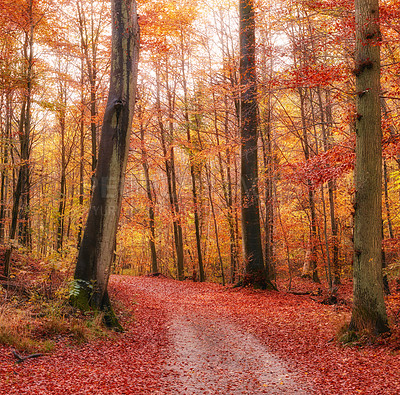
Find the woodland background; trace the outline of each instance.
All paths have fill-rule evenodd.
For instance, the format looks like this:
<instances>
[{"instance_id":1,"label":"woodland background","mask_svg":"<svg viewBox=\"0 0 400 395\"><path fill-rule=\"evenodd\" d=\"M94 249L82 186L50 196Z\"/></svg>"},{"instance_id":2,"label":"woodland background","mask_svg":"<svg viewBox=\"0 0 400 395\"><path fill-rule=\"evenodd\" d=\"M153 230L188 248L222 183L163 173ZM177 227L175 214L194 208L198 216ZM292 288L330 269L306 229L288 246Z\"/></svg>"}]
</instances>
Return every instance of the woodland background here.
<instances>
[{"instance_id":1,"label":"woodland background","mask_svg":"<svg viewBox=\"0 0 400 395\"><path fill-rule=\"evenodd\" d=\"M200 278L199 261L204 267L203 280L225 283L241 281L244 269L241 242L240 195L240 139L238 113L239 18L236 1L149 1L138 3L141 43L137 104L124 192L123 208L117 238L114 272L138 275L156 271L177 278L176 260L183 255L185 276ZM355 107L354 64L354 5L352 1L260 0L256 4L257 64L259 104L259 183L264 251L273 264L276 278L286 279L289 288L294 275L313 276L312 267L316 263L318 278L333 283L350 276L352 259L354 134ZM108 85L111 29L108 1L0 0L0 244L39 259L49 276L56 270L72 274L88 209ZM398 263L400 154L399 149L399 57L400 13L397 0L381 1L382 60L383 184L383 228L385 263L391 276L397 277Z\"/></svg>"}]
</instances>

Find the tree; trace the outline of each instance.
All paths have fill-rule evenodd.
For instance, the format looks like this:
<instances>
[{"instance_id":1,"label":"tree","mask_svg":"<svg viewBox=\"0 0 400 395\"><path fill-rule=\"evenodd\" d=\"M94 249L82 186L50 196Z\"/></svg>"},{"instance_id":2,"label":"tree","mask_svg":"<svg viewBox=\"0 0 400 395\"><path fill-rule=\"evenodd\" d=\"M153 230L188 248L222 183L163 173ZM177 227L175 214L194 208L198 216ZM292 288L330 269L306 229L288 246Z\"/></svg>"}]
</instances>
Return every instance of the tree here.
<instances>
[{"instance_id":1,"label":"tree","mask_svg":"<svg viewBox=\"0 0 400 395\"><path fill-rule=\"evenodd\" d=\"M158 268L156 247L155 224L155 200L153 196L154 192L151 184L149 170L149 164L147 152L147 149L145 145L145 126L143 123L143 116L142 107L139 102L138 109L138 115L140 134L140 140L141 158L143 170L145 178L146 188L145 186L148 202L149 219L148 220L150 232L149 242L151 254L151 269L153 273L158 273Z\"/></svg>"},{"instance_id":2,"label":"tree","mask_svg":"<svg viewBox=\"0 0 400 395\"><path fill-rule=\"evenodd\" d=\"M264 266L259 209L258 168L257 148L258 140L258 126L257 83L255 65L255 25L254 4L253 0L240 0L239 4L240 18L240 117L241 143L241 177L242 209L242 224L244 256L246 267L246 281L257 287L273 287L271 282L269 268Z\"/></svg>"},{"instance_id":3,"label":"tree","mask_svg":"<svg viewBox=\"0 0 400 395\"><path fill-rule=\"evenodd\" d=\"M121 329L113 313L107 290L111 266L113 258L118 221L121 208L124 177L129 149L130 133L135 103L139 45L139 29L138 25L135 0L112 0L112 47L110 85L108 99L103 122L97 168L95 175L95 182L90 209L77 261L74 278L75 282L71 298L71 302L78 307L85 310L91 307L106 312L105 318L108 325Z\"/></svg>"},{"instance_id":4,"label":"tree","mask_svg":"<svg viewBox=\"0 0 400 395\"><path fill-rule=\"evenodd\" d=\"M98 92L99 78L98 74L99 68L99 46L101 39L101 34L104 27L105 11L106 4L103 0L98 11L98 20L95 19L94 1L90 0L89 4L80 0L76 2L79 32L81 43L81 52L85 60L87 77L90 85L90 122L92 158L91 163L92 174L94 174L97 166L97 129L98 107ZM89 12L89 18L86 16Z\"/></svg>"},{"instance_id":5,"label":"tree","mask_svg":"<svg viewBox=\"0 0 400 395\"><path fill-rule=\"evenodd\" d=\"M34 57L34 43L36 27L40 22L42 17L33 0L28 0L23 14L26 20L22 30L23 38L22 54L23 58L23 70L22 77L23 85L20 118L18 122L19 148L20 165L14 195L12 211L12 216L9 234L9 239L14 240L17 234L20 241L25 247L31 247L30 210L31 188L31 166L30 162L31 158L32 136L32 100L35 75L34 66L35 62ZM6 277L9 275L10 264L13 246L10 244L5 253L4 264L4 273ZM17 220L20 219L19 225Z\"/></svg>"},{"instance_id":6,"label":"tree","mask_svg":"<svg viewBox=\"0 0 400 395\"><path fill-rule=\"evenodd\" d=\"M379 0L356 0L356 55L354 72L356 77L356 123L355 127L356 135L355 191L354 248L353 287L354 297L351 320L349 330L359 331L367 329L374 334L381 334L389 330L383 293L382 266L382 166L380 86L380 45Z\"/></svg>"}]
</instances>

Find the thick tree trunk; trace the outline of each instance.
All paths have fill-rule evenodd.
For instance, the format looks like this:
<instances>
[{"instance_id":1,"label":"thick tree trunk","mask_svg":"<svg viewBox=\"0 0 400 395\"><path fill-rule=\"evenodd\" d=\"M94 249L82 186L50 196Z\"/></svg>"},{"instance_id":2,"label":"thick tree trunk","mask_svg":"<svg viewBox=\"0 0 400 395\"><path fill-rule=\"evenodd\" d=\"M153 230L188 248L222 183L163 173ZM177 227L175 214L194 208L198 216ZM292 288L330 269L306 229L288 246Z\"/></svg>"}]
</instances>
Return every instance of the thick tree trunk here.
<instances>
[{"instance_id":1,"label":"thick tree trunk","mask_svg":"<svg viewBox=\"0 0 400 395\"><path fill-rule=\"evenodd\" d=\"M75 285L71 298L72 303L83 309L91 307L100 310L104 310L111 326L120 327L112 311L107 291L107 287L114 253L114 245L122 200L124 177L129 149L130 133L135 102L139 44L139 30L137 21L136 4L135 0L112 0L112 43L110 87L107 105L104 116L95 181L90 209L77 261L75 272Z\"/></svg>"},{"instance_id":2,"label":"thick tree trunk","mask_svg":"<svg viewBox=\"0 0 400 395\"><path fill-rule=\"evenodd\" d=\"M355 200L354 235L354 254L353 277L354 298L350 326L350 330L361 331L366 329L373 334L385 333L389 330L383 292L382 269L382 158L381 136L380 77L380 51L379 0L356 0L356 47L355 72L356 78L356 129Z\"/></svg>"},{"instance_id":3,"label":"thick tree trunk","mask_svg":"<svg viewBox=\"0 0 400 395\"><path fill-rule=\"evenodd\" d=\"M240 0L239 4L240 18L240 107L241 153L241 180L242 228L244 256L246 268L246 277L245 282L252 284L256 287L273 288L270 277L271 276L264 264L261 234L259 207L258 168L258 116L257 93L257 83L255 63L255 23L254 4L253 0Z\"/></svg>"}]
</instances>

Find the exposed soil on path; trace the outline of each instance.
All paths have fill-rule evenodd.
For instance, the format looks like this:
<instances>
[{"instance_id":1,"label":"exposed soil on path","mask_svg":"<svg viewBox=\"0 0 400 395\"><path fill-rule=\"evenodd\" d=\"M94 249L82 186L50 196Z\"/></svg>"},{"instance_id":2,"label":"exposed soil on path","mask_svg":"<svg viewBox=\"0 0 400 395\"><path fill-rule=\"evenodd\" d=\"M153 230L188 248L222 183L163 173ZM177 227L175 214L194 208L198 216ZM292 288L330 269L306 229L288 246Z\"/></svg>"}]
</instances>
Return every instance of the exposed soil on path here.
<instances>
[{"instance_id":1,"label":"exposed soil on path","mask_svg":"<svg viewBox=\"0 0 400 395\"><path fill-rule=\"evenodd\" d=\"M312 394L311 386L299 382L293 372L289 371L284 362L277 357L252 334L244 330L227 315L216 310L213 305L213 299L216 289L212 286L194 285L188 288L184 283L171 282L166 280L136 283L136 291L146 292L163 301L166 315L168 319L168 333L169 343L167 365L172 372L176 373L169 383L171 392L179 394Z\"/></svg>"}]
</instances>

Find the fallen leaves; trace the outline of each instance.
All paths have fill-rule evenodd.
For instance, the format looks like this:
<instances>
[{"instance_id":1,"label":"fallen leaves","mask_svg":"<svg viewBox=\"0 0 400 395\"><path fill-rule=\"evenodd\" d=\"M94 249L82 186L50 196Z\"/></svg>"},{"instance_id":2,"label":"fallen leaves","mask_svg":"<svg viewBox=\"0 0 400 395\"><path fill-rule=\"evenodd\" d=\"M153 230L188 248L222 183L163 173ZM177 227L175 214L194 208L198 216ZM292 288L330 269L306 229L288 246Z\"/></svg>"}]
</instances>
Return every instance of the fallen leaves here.
<instances>
[{"instance_id":1,"label":"fallen leaves","mask_svg":"<svg viewBox=\"0 0 400 395\"><path fill-rule=\"evenodd\" d=\"M179 379L167 364L173 365L169 352L173 346L169 333L171 308L190 309L194 317L212 314L228 320L243 333L249 333L255 336L286 364L288 370L312 383L317 394L397 394L400 387L399 354L390 344L360 348L345 348L331 341L338 327L348 315L345 309L338 310L333 306L325 306L312 301L309 296L301 296L284 293L225 288L215 284L205 284L154 278L113 277L111 283L111 294L116 301L117 313L121 315L126 332L113 339L96 340L81 346L72 348L59 343L56 351L52 354L26 360L23 364L16 364L10 348L0 346L0 394L156 394L173 394L170 383L175 380L179 384ZM224 353L220 355L221 366L228 359ZM214 331L215 324L208 329ZM200 373L192 370L192 375Z\"/></svg>"}]
</instances>

